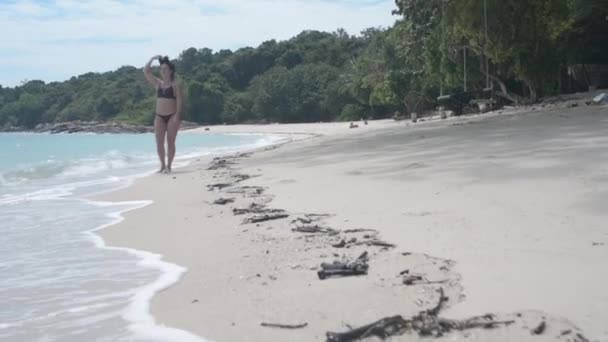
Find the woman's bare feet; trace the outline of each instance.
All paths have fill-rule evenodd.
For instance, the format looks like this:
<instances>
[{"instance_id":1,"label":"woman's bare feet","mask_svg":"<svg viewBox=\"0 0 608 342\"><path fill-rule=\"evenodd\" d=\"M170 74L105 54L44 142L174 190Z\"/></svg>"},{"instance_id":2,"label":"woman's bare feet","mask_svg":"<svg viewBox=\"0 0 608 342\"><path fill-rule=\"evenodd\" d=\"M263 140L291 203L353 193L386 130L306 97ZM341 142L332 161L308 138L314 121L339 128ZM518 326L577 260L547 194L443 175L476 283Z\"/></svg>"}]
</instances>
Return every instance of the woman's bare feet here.
<instances>
[{"instance_id":1,"label":"woman's bare feet","mask_svg":"<svg viewBox=\"0 0 608 342\"><path fill-rule=\"evenodd\" d=\"M160 170L156 172L159 173L166 173L166 168L165 166L161 166Z\"/></svg>"}]
</instances>

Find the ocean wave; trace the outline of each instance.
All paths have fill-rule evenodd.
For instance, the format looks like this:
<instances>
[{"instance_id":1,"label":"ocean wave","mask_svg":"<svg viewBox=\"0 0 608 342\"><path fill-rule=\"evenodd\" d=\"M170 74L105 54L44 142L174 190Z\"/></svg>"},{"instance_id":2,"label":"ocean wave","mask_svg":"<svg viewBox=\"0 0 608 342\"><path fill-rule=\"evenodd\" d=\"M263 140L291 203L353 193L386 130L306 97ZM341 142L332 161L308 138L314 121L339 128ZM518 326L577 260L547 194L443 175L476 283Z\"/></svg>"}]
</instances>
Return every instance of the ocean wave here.
<instances>
[{"instance_id":1,"label":"ocean wave","mask_svg":"<svg viewBox=\"0 0 608 342\"><path fill-rule=\"evenodd\" d=\"M111 176L97 179L92 179L68 183L52 186L46 188L14 194L10 193L0 195L0 204L9 205L14 205L26 202L35 201L44 201L61 199L73 195L75 190L79 188L92 187L103 185L108 185L121 182L123 179Z\"/></svg>"},{"instance_id":2,"label":"ocean wave","mask_svg":"<svg viewBox=\"0 0 608 342\"><path fill-rule=\"evenodd\" d=\"M58 161L52 159L30 165L20 165L13 169L0 173L0 185L8 187L11 186L20 186L32 181L48 180L55 178L59 181L87 178L88 177L103 174L113 170L123 170L134 167L141 167L147 165L153 166L155 159L153 155L129 155L120 153L116 151L110 151L96 158L84 158L68 161Z\"/></svg>"},{"instance_id":3,"label":"ocean wave","mask_svg":"<svg viewBox=\"0 0 608 342\"><path fill-rule=\"evenodd\" d=\"M16 169L5 171L4 173L0 173L0 180L2 185L18 185L30 180L46 179L63 172L68 165L67 164L50 159L42 162L31 165L19 165Z\"/></svg>"}]
</instances>

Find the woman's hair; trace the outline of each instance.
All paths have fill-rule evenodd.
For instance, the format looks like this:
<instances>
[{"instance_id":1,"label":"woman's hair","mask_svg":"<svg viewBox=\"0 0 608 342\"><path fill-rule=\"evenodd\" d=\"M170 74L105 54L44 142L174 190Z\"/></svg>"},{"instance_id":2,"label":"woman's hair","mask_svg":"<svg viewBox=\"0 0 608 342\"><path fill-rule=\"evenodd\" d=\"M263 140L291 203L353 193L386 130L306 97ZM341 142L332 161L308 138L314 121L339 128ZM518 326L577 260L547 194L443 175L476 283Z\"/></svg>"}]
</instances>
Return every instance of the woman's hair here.
<instances>
[{"instance_id":1,"label":"woman's hair","mask_svg":"<svg viewBox=\"0 0 608 342\"><path fill-rule=\"evenodd\" d=\"M169 68L171 71L171 80L174 80L175 76L175 72L176 68L174 63L173 63L169 60L168 56L163 56L165 57L161 57L159 61L161 65L164 64L166 64Z\"/></svg>"}]
</instances>

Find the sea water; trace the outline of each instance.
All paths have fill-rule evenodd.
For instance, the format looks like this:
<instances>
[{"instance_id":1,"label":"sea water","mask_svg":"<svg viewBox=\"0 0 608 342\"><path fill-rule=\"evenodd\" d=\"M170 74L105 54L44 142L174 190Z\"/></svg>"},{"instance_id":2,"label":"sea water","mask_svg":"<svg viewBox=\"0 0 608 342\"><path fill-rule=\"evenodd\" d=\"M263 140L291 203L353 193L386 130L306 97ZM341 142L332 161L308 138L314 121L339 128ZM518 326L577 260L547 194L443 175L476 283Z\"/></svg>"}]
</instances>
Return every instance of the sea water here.
<instances>
[{"instance_id":1,"label":"sea water","mask_svg":"<svg viewBox=\"0 0 608 342\"><path fill-rule=\"evenodd\" d=\"M202 337L169 327L156 325L149 311L150 300L156 292L176 282L185 270L180 266L162 261L162 256L148 252L107 246L95 231L119 222L123 212L145 206L148 201L121 203L94 202L84 199L92 194L128 186L133 179L153 173L159 168L153 134L64 134L0 133L0 341L205 341ZM278 136L209 134L181 132L178 137L178 151L174 167L179 167L202 155L247 149L272 144L284 138Z\"/></svg>"}]
</instances>

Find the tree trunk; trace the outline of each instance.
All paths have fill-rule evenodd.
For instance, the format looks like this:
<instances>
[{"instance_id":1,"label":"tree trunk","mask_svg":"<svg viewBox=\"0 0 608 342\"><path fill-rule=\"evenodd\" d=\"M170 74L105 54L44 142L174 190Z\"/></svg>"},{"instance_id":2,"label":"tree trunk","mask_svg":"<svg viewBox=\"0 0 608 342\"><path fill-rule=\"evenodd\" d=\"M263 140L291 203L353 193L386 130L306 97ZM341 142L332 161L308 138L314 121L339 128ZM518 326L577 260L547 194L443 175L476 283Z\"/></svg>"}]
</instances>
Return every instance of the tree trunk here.
<instances>
[{"instance_id":1,"label":"tree trunk","mask_svg":"<svg viewBox=\"0 0 608 342\"><path fill-rule=\"evenodd\" d=\"M492 75L489 75L490 79L498 84L501 90L502 91L497 94L500 96L512 102L516 105L519 105L522 99L518 96L514 94L509 93L508 91L505 83L497 77Z\"/></svg>"},{"instance_id":2,"label":"tree trunk","mask_svg":"<svg viewBox=\"0 0 608 342\"><path fill-rule=\"evenodd\" d=\"M407 96L404 96L403 104L404 104L405 113L404 113L406 116L411 114L410 106L408 104Z\"/></svg>"},{"instance_id":3,"label":"tree trunk","mask_svg":"<svg viewBox=\"0 0 608 342\"><path fill-rule=\"evenodd\" d=\"M517 105L519 104L520 100L515 94L510 94L507 89L506 84L498 77L490 73L486 73L486 68L484 67L484 63L481 58L480 60L479 58L480 64L480 69L484 75L487 75L490 79L493 82L497 83L501 90L502 91L498 95L506 99L507 99ZM491 88L493 88L493 85L491 85Z\"/></svg>"},{"instance_id":4,"label":"tree trunk","mask_svg":"<svg viewBox=\"0 0 608 342\"><path fill-rule=\"evenodd\" d=\"M525 80L524 82L528 90L529 94L529 99L530 103L536 103L538 99L538 91L537 87L534 86L533 82Z\"/></svg>"},{"instance_id":5,"label":"tree trunk","mask_svg":"<svg viewBox=\"0 0 608 342\"><path fill-rule=\"evenodd\" d=\"M562 66L560 63L558 66L558 94L562 94Z\"/></svg>"},{"instance_id":6,"label":"tree trunk","mask_svg":"<svg viewBox=\"0 0 608 342\"><path fill-rule=\"evenodd\" d=\"M422 100L423 98L422 93L420 93L416 91L410 91L404 95L403 100L404 106L406 111L405 115L409 115L412 113L417 111L418 106Z\"/></svg>"}]
</instances>

